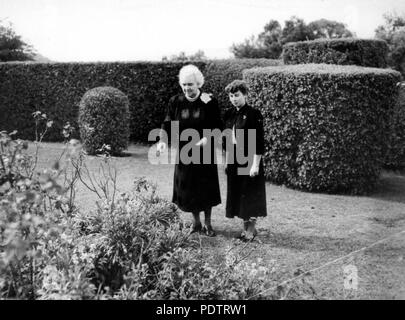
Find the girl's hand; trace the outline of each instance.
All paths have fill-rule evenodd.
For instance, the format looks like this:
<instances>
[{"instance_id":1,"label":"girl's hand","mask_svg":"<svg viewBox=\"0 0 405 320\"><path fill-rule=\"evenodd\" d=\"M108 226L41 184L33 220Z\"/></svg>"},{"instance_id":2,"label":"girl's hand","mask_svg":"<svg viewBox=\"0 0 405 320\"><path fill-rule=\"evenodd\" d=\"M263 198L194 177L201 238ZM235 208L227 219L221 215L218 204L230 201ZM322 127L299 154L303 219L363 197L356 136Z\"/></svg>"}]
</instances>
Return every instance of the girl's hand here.
<instances>
[{"instance_id":1,"label":"girl's hand","mask_svg":"<svg viewBox=\"0 0 405 320\"><path fill-rule=\"evenodd\" d=\"M252 166L250 170L250 177L254 177L258 175L259 171L259 166L253 165Z\"/></svg>"}]
</instances>

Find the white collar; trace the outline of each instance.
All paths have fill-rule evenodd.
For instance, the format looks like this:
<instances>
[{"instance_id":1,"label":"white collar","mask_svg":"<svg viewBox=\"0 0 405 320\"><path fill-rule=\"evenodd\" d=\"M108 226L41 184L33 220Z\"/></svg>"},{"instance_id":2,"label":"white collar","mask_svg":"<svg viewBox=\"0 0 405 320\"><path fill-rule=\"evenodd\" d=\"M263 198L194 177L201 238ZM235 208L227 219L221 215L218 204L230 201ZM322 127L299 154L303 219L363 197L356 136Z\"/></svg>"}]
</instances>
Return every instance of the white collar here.
<instances>
[{"instance_id":1,"label":"white collar","mask_svg":"<svg viewBox=\"0 0 405 320\"><path fill-rule=\"evenodd\" d=\"M195 98L190 98L185 95L185 96L188 101L192 102L196 101L199 97L201 92L200 91L199 89L198 93Z\"/></svg>"}]
</instances>

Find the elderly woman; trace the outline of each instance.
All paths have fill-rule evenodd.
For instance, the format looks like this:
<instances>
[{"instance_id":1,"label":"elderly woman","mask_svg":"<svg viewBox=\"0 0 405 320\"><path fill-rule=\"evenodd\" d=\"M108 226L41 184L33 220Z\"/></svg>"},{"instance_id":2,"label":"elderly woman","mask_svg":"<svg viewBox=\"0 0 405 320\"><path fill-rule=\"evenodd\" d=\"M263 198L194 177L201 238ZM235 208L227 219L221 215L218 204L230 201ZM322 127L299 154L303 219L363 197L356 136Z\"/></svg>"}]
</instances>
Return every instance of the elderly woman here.
<instances>
[{"instance_id":1,"label":"elderly woman","mask_svg":"<svg viewBox=\"0 0 405 320\"><path fill-rule=\"evenodd\" d=\"M172 200L182 211L193 213L193 225L191 233L199 232L209 236L216 236L211 224L211 215L212 207L221 203L217 166L215 159L215 143L210 143L209 138L203 135L203 129L223 129L217 100L210 95L202 92L201 88L204 83L204 77L200 70L194 65L186 65L179 71L179 83L184 93L173 96L169 101L166 115L161 128L169 135L172 121L178 121L179 137L186 129L194 129L197 136L197 142L193 145L200 149L197 161L189 161L181 150L191 143L192 138L185 141L178 141L176 160L173 183L173 195ZM162 137L158 144L157 149L160 153L165 149L167 144ZM203 154L207 151L211 152L210 161L203 162ZM201 223L200 214L201 210L205 213L204 227Z\"/></svg>"},{"instance_id":2,"label":"elderly woman","mask_svg":"<svg viewBox=\"0 0 405 320\"><path fill-rule=\"evenodd\" d=\"M264 141L263 118L259 110L253 108L247 104L247 98L248 88L245 82L241 80L235 80L224 89L228 93L230 101L234 108L228 109L224 116L225 132L229 134L225 135L226 141L224 145L226 153L227 193L226 208L226 217L231 218L238 217L243 220L243 231L239 237L242 241L251 240L257 235L257 231L255 227L257 217L263 217L267 215L266 202L265 182L262 157L264 150Z\"/></svg>"}]
</instances>

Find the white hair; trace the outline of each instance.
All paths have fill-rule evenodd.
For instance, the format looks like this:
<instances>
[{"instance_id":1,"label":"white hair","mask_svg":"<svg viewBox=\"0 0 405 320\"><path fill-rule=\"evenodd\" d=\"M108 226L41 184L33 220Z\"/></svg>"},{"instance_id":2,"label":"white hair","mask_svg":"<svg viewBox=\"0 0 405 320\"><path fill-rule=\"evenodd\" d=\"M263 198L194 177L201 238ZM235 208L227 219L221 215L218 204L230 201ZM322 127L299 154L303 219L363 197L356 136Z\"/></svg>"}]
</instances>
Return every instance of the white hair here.
<instances>
[{"instance_id":1,"label":"white hair","mask_svg":"<svg viewBox=\"0 0 405 320\"><path fill-rule=\"evenodd\" d=\"M191 75L195 77L194 78L199 88L201 88L203 86L204 82L204 77L201 71L195 65L189 64L190 65L183 66L180 70L178 77L179 77L179 83L181 84L186 77Z\"/></svg>"}]
</instances>

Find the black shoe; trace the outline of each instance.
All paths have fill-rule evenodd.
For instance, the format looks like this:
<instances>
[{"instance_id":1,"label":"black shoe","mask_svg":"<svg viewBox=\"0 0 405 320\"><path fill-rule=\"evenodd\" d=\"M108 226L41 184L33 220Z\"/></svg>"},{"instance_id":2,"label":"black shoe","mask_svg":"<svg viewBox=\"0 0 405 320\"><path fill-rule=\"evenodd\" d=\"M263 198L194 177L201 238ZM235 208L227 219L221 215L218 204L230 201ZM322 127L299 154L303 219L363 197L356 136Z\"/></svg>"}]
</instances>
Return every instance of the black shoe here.
<instances>
[{"instance_id":1,"label":"black shoe","mask_svg":"<svg viewBox=\"0 0 405 320\"><path fill-rule=\"evenodd\" d=\"M245 240L246 231L243 231L242 233L235 237L237 239L243 241Z\"/></svg>"},{"instance_id":2,"label":"black shoe","mask_svg":"<svg viewBox=\"0 0 405 320\"><path fill-rule=\"evenodd\" d=\"M202 228L201 233L203 233L205 235L209 237L215 237L216 235L215 231L213 230L212 226L206 226L206 225Z\"/></svg>"}]
</instances>

